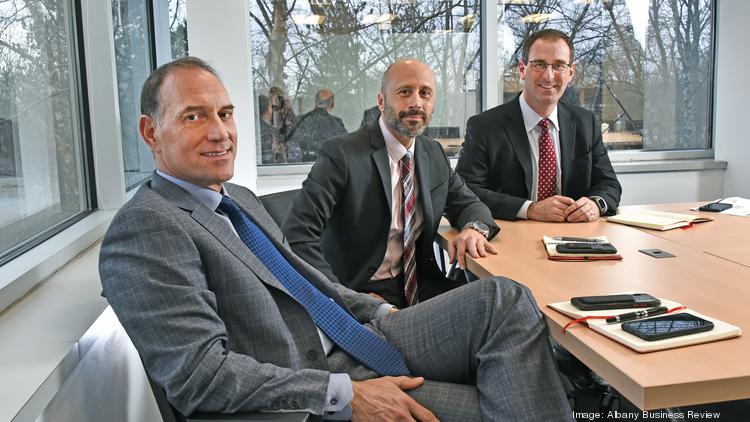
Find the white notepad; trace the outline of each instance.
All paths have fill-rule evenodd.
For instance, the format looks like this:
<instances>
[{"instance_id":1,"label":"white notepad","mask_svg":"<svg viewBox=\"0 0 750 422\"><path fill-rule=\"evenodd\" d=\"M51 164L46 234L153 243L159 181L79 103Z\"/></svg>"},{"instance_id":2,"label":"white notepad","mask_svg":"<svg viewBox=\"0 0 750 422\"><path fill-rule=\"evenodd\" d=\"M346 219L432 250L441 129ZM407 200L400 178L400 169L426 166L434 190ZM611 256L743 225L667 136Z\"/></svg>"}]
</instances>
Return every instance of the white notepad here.
<instances>
[{"instance_id":1,"label":"white notepad","mask_svg":"<svg viewBox=\"0 0 750 422\"><path fill-rule=\"evenodd\" d=\"M688 313L712 322L715 326L712 330L705 332L692 334L655 341L647 341L623 330L620 324L607 324L604 319L591 319L584 322L589 328L618 342L640 353L651 352L732 338L742 335L740 328L717 319L706 316L688 308L676 313ZM590 315L599 316L617 315L633 311L633 309L624 309L589 311L583 311L576 308L568 301L548 304L547 306L574 319ZM681 305L677 302L661 299L662 305L670 309ZM567 330L586 329L585 326L572 325Z\"/></svg>"}]
</instances>

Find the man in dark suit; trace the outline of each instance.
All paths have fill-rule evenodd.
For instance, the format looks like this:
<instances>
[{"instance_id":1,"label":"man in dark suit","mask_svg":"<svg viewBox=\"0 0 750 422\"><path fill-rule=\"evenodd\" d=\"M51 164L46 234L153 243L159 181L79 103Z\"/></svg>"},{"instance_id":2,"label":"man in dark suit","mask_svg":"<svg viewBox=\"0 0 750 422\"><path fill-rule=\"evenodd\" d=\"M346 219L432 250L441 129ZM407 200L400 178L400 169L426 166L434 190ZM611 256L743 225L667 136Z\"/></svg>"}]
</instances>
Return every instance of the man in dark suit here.
<instances>
[{"instance_id":1,"label":"man in dark suit","mask_svg":"<svg viewBox=\"0 0 750 422\"><path fill-rule=\"evenodd\" d=\"M476 258L496 251L487 241L499 231L487 209L452 170L440 145L435 141L420 135L430 122L435 100L435 78L428 66L418 60L406 59L392 64L385 73L378 98L381 117L366 127L324 143L301 191L297 196L283 225L284 232L293 250L304 259L332 279L358 291L373 293L400 307L431 298L461 284L446 279L435 262L433 243L442 216L446 215L453 226L463 230L449 246L450 260L458 259L460 266L465 267L464 258L466 251ZM407 154L411 163L406 170L403 164ZM414 199L414 209L408 207L410 198Z\"/></svg>"},{"instance_id":2,"label":"man in dark suit","mask_svg":"<svg viewBox=\"0 0 750 422\"><path fill-rule=\"evenodd\" d=\"M456 170L466 183L489 208L495 218L509 220L520 218L544 221L565 222L583 222L596 220L601 215L612 215L616 213L621 194L621 187L612 167L602 140L601 131L592 113L582 108L559 102L575 72L573 61L573 47L569 37L560 31L546 29L533 34L525 40L521 59L518 64L524 88L521 94L509 102L472 117L467 122L466 134Z\"/></svg>"},{"instance_id":3,"label":"man in dark suit","mask_svg":"<svg viewBox=\"0 0 750 422\"><path fill-rule=\"evenodd\" d=\"M379 300L330 281L291 251L281 232L252 191L227 182L233 175L237 141L232 102L214 70L201 60L189 56L164 65L147 78L142 91L140 133L153 152L157 171L116 214L102 244L99 269L104 293L138 351L151 377L166 391L168 399L183 415L201 411L227 412L250 411L278 412L301 411L359 421L432 420L455 421L521 420L534 421L573 421L550 351L545 324L527 287L501 277L475 282L425 303L400 311Z\"/></svg>"},{"instance_id":4,"label":"man in dark suit","mask_svg":"<svg viewBox=\"0 0 750 422\"><path fill-rule=\"evenodd\" d=\"M290 151L290 155L289 162L300 161L306 162L315 160L317 151L321 143L327 139L347 133L347 132L342 120L338 117L334 116L330 113L334 106L334 96L331 90L323 88L317 92L315 98L315 108L298 119L297 123L292 135L289 139L287 144ZM296 152L297 148L300 152Z\"/></svg>"}]
</instances>

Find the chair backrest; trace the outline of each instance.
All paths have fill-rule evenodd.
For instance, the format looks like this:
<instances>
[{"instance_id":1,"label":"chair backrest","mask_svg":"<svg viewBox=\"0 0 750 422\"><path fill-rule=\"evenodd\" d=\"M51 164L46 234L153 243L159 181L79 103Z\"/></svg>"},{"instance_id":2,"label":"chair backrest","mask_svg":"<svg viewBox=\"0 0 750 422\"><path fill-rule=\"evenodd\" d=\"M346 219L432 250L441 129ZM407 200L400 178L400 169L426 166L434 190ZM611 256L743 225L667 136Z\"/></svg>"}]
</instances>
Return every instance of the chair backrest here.
<instances>
[{"instance_id":1,"label":"chair backrest","mask_svg":"<svg viewBox=\"0 0 750 422\"><path fill-rule=\"evenodd\" d=\"M148 373L148 371L146 371L147 378L162 418L163 422L185 422L185 417L170 404L168 400L164 389L154 381Z\"/></svg>"},{"instance_id":2,"label":"chair backrest","mask_svg":"<svg viewBox=\"0 0 750 422\"><path fill-rule=\"evenodd\" d=\"M291 206L293 201L300 189L291 190L265 195L259 197L264 206L279 227L281 227L285 217Z\"/></svg>"}]
</instances>

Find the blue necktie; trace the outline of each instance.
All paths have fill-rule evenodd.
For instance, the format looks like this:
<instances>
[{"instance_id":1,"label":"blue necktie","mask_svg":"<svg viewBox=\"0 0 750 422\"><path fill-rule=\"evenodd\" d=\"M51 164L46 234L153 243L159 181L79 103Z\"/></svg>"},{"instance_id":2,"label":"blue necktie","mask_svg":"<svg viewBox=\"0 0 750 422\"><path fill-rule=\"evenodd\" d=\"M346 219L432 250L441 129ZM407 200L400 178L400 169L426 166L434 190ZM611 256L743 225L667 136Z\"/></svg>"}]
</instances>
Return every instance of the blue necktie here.
<instances>
[{"instance_id":1,"label":"blue necktie","mask_svg":"<svg viewBox=\"0 0 750 422\"><path fill-rule=\"evenodd\" d=\"M240 238L247 246L298 302L304 306L318 327L326 333L330 339L350 355L382 376L407 375L409 372L401 353L385 340L371 332L356 320L332 299L323 294L301 275L283 256L278 249L251 219L229 197L224 196L218 208L228 216Z\"/></svg>"}]
</instances>

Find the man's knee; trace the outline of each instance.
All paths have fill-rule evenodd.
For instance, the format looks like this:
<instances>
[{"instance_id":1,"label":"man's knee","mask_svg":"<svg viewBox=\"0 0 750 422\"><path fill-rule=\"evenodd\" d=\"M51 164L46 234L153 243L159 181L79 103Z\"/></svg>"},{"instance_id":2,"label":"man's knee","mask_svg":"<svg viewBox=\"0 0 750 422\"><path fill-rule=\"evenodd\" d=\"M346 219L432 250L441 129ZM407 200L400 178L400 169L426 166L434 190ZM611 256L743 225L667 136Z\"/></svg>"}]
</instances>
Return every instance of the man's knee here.
<instances>
[{"instance_id":1,"label":"man's knee","mask_svg":"<svg viewBox=\"0 0 750 422\"><path fill-rule=\"evenodd\" d=\"M543 317L534 297L528 287L516 281L506 277L499 276L496 276L480 280L487 291L482 293L489 295L487 297L495 297L495 303L501 306L509 304L513 304L517 311L526 312L531 312L539 318Z\"/></svg>"}]
</instances>

